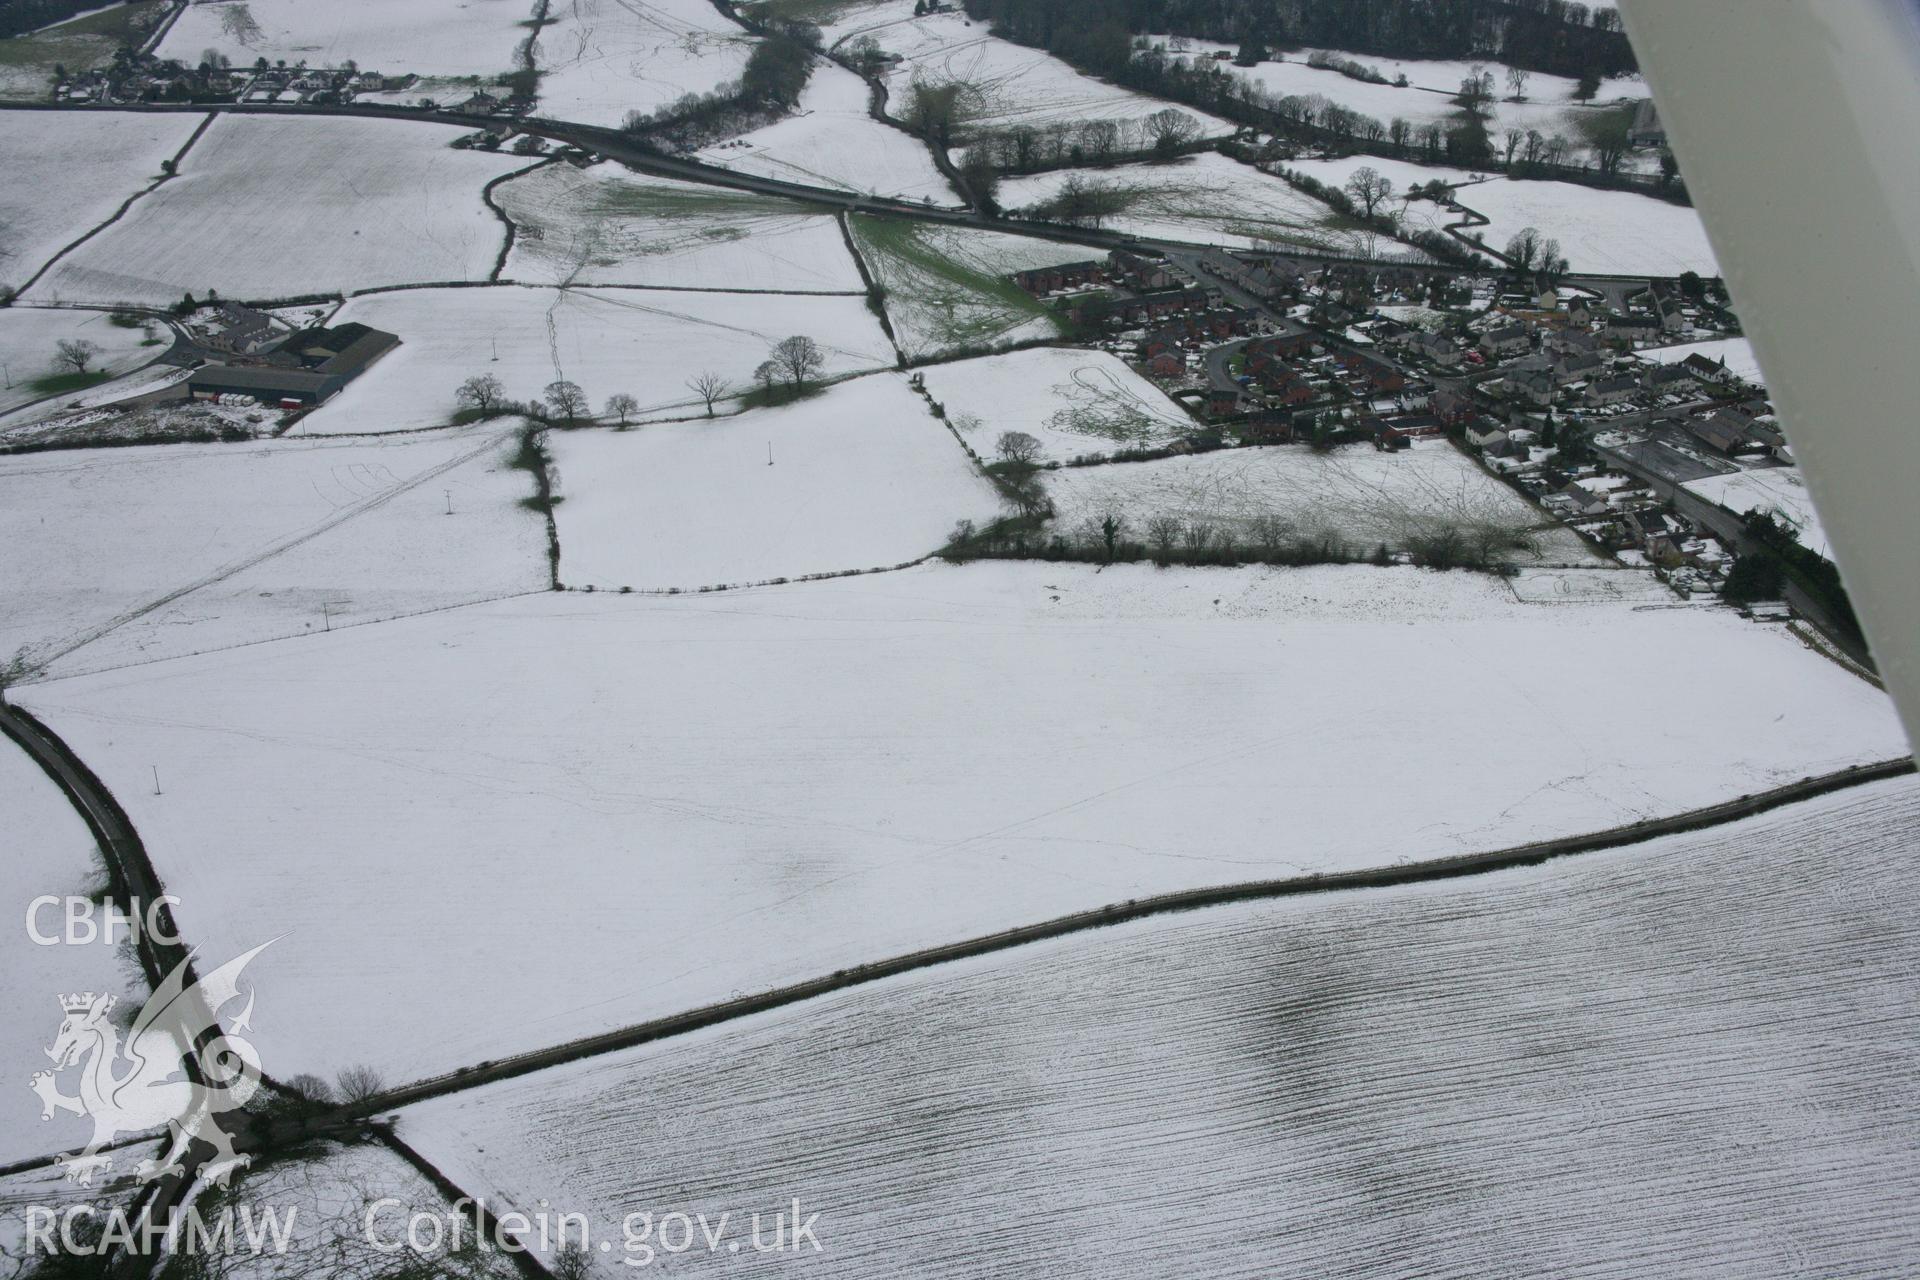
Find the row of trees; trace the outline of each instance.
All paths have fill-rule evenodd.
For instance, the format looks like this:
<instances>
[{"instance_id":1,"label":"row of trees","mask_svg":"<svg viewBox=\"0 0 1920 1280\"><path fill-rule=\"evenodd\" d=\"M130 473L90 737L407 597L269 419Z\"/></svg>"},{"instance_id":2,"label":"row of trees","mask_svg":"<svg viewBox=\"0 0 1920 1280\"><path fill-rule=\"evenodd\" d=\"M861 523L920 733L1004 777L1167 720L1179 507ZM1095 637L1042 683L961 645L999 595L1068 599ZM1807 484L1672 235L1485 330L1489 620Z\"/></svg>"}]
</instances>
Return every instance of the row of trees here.
<instances>
[{"instance_id":1,"label":"row of trees","mask_svg":"<svg viewBox=\"0 0 1920 1280\"><path fill-rule=\"evenodd\" d=\"M511 400L501 379L491 374L477 374L463 381L455 392L456 403L464 415L481 420L509 416L529 416L571 427L590 417L590 401L584 390L572 380L558 379L546 385L539 396L527 401ZM824 375L825 352L813 338L796 334L773 344L768 359L757 368L754 380L763 388L803 389ZM684 384L704 405L707 417L713 417L718 403L734 393L727 379L715 372L705 370L688 378ZM639 410L639 403L631 394L618 393L608 397L601 415L626 428Z\"/></svg>"},{"instance_id":2,"label":"row of trees","mask_svg":"<svg viewBox=\"0 0 1920 1280\"><path fill-rule=\"evenodd\" d=\"M1030 173L1050 168L1108 163L1147 156L1169 159L1200 138L1200 122L1187 113L1170 107L1142 119L1063 122L1042 126L1020 125L1002 130L971 134L964 160L999 173Z\"/></svg>"},{"instance_id":3,"label":"row of trees","mask_svg":"<svg viewBox=\"0 0 1920 1280\"><path fill-rule=\"evenodd\" d=\"M810 77L821 38L817 27L796 22L769 28L769 37L756 42L740 77L704 94L687 94L652 113L628 112L622 127L636 139L664 149L691 149L720 138L744 132L769 119L793 112Z\"/></svg>"}]
</instances>

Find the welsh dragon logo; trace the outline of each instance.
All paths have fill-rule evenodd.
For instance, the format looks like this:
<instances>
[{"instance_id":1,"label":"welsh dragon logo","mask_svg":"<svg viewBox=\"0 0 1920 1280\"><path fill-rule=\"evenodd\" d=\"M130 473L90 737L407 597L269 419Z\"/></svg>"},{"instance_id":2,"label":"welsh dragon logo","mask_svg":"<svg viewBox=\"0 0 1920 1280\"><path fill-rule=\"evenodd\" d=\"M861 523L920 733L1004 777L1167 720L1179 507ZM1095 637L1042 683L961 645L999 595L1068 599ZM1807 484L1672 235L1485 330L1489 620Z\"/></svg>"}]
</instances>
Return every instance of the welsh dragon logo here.
<instances>
[{"instance_id":1,"label":"welsh dragon logo","mask_svg":"<svg viewBox=\"0 0 1920 1280\"><path fill-rule=\"evenodd\" d=\"M222 1025L222 1009L240 998L239 979L247 964L272 942L268 942L219 967L194 984L188 980L189 956L162 981L133 1020L124 1041L108 1017L117 1000L110 994L80 993L60 997L64 1018L54 1042L45 1050L55 1069L34 1073L30 1086L41 1099L43 1121L65 1111L93 1120L94 1134L82 1153L57 1158L69 1182L91 1186L95 1173L112 1169L112 1156L101 1150L122 1134L135 1135L165 1126L173 1141L162 1159L142 1159L135 1172L142 1182L185 1171L182 1160L194 1138L211 1145L215 1151L203 1174L220 1184L252 1159L237 1152L219 1117L245 1105L261 1087L258 1053L240 1033L249 1030L254 996L249 986L244 1007L231 1017L231 1030ZM78 1096L61 1093L59 1076L70 1069L78 1070Z\"/></svg>"}]
</instances>

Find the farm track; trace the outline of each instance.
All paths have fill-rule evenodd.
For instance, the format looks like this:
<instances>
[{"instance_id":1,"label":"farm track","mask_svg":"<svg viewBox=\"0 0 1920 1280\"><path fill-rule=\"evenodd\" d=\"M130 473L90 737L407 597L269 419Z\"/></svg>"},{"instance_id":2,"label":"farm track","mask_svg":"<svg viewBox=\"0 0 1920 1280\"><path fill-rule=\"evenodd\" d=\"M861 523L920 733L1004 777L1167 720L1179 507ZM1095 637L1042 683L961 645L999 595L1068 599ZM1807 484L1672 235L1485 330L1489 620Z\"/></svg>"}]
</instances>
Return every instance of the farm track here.
<instances>
[{"instance_id":1,"label":"farm track","mask_svg":"<svg viewBox=\"0 0 1920 1280\"><path fill-rule=\"evenodd\" d=\"M215 584L299 546L499 446L497 437L490 435L482 444L339 509L313 526L276 540L261 550L247 554L161 596L57 641L51 650L36 650L31 656L30 666L41 669L119 628L196 591Z\"/></svg>"}]
</instances>

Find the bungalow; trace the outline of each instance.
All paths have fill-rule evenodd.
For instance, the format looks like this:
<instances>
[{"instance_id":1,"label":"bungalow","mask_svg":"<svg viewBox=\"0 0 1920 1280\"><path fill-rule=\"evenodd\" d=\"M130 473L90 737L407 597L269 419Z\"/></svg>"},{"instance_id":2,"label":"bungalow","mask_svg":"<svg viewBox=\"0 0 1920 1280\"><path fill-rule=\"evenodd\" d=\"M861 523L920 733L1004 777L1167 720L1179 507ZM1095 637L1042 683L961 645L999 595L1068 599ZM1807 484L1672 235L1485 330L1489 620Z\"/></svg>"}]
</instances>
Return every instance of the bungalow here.
<instances>
[{"instance_id":1,"label":"bungalow","mask_svg":"<svg viewBox=\"0 0 1920 1280\"><path fill-rule=\"evenodd\" d=\"M1528 329L1518 324L1490 329L1481 335L1479 347L1483 354L1491 358L1497 358L1524 353L1532 347Z\"/></svg>"},{"instance_id":2,"label":"bungalow","mask_svg":"<svg viewBox=\"0 0 1920 1280\"><path fill-rule=\"evenodd\" d=\"M1572 515L1586 517L1602 515L1609 510L1609 502L1604 492L1597 492L1584 487L1579 482L1570 482L1562 489L1544 500L1544 504L1565 509Z\"/></svg>"},{"instance_id":3,"label":"bungalow","mask_svg":"<svg viewBox=\"0 0 1920 1280\"><path fill-rule=\"evenodd\" d=\"M1588 405L1598 407L1629 400L1640 391L1640 385L1633 377L1619 376L1590 382L1583 397Z\"/></svg>"},{"instance_id":4,"label":"bungalow","mask_svg":"<svg viewBox=\"0 0 1920 1280\"><path fill-rule=\"evenodd\" d=\"M1412 414L1374 420L1372 425L1376 434L1388 443L1415 439L1436 437L1444 434L1444 427L1438 418L1428 414Z\"/></svg>"},{"instance_id":5,"label":"bungalow","mask_svg":"<svg viewBox=\"0 0 1920 1280\"><path fill-rule=\"evenodd\" d=\"M480 90L456 105L454 109L460 113L474 115L489 115L503 108L505 104L504 100Z\"/></svg>"}]
</instances>

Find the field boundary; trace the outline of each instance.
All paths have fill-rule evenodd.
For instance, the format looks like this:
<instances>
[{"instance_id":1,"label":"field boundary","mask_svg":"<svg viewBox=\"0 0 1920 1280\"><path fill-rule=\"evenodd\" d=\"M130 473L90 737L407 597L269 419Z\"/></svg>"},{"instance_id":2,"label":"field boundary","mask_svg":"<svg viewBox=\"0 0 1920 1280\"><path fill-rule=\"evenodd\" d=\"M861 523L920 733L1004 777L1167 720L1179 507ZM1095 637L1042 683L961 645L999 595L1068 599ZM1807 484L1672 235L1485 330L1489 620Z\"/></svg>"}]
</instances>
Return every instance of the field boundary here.
<instances>
[{"instance_id":1,"label":"field boundary","mask_svg":"<svg viewBox=\"0 0 1920 1280\"><path fill-rule=\"evenodd\" d=\"M1539 865L1569 856L1635 845L1657 838L1711 828L1853 787L1915 773L1914 759L1902 757L1800 780L1768 791L1669 816L1577 836L1377 868L1230 884L1134 899L839 970L828 975L702 1007L552 1047L479 1064L395 1088L340 1114L347 1122L740 1019L927 968L1137 920L1229 904L1429 883Z\"/></svg>"}]
</instances>

